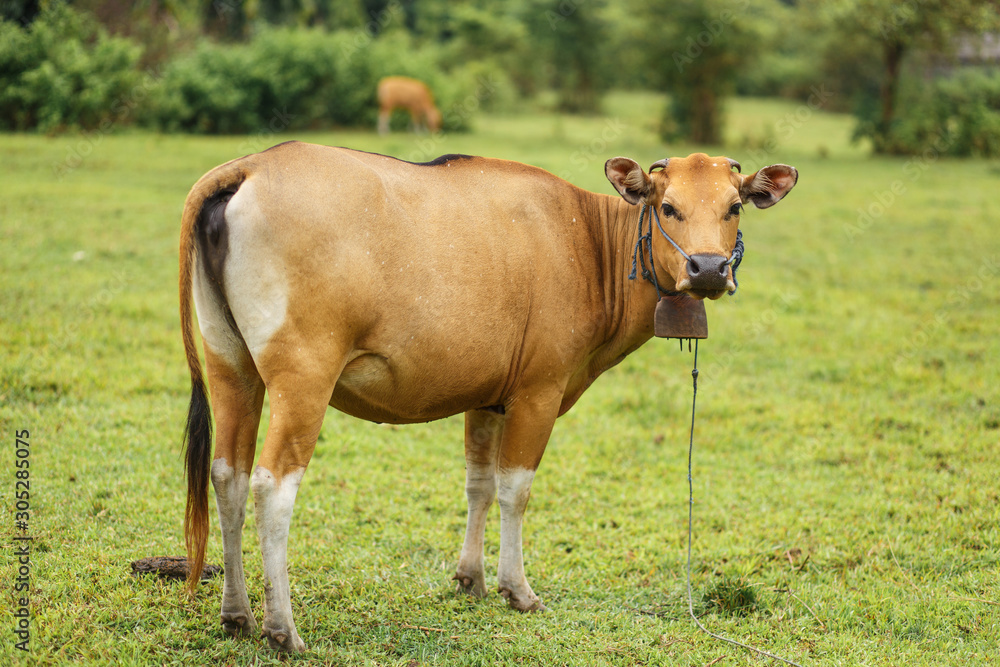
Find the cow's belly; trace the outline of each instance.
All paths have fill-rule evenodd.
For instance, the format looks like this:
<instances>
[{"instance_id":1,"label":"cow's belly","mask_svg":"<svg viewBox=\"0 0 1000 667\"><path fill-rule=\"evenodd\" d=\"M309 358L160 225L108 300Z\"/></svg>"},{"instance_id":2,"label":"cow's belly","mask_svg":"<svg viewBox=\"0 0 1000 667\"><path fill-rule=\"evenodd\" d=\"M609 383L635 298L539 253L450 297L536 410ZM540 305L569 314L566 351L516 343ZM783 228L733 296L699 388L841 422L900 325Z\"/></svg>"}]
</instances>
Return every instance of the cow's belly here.
<instances>
[{"instance_id":1,"label":"cow's belly","mask_svg":"<svg viewBox=\"0 0 1000 667\"><path fill-rule=\"evenodd\" d=\"M330 405L343 412L365 420L389 423L410 423L430 421L499 403L504 379L499 369L453 364L449 367L436 363L430 355L426 357L392 360L380 354L368 353L354 358L343 370L331 398Z\"/></svg>"}]
</instances>

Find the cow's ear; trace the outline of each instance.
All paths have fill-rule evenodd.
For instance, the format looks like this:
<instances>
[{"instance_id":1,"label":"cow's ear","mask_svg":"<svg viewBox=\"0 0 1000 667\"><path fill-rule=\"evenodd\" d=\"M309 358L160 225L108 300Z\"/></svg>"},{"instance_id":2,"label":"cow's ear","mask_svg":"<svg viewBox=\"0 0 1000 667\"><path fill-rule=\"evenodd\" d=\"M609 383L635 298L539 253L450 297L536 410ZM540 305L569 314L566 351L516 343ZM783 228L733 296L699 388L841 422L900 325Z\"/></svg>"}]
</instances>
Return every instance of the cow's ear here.
<instances>
[{"instance_id":1,"label":"cow's ear","mask_svg":"<svg viewBox=\"0 0 1000 667\"><path fill-rule=\"evenodd\" d=\"M644 201L652 189L652 183L650 178L642 169L636 161L625 157L616 157L607 161L605 167L606 176L613 185L627 202L634 205Z\"/></svg>"},{"instance_id":2,"label":"cow's ear","mask_svg":"<svg viewBox=\"0 0 1000 667\"><path fill-rule=\"evenodd\" d=\"M794 167L782 164L777 164L762 168L754 174L743 177L740 193L741 199L745 202L750 201L758 208L767 208L777 203L793 188L797 181L798 173Z\"/></svg>"}]
</instances>

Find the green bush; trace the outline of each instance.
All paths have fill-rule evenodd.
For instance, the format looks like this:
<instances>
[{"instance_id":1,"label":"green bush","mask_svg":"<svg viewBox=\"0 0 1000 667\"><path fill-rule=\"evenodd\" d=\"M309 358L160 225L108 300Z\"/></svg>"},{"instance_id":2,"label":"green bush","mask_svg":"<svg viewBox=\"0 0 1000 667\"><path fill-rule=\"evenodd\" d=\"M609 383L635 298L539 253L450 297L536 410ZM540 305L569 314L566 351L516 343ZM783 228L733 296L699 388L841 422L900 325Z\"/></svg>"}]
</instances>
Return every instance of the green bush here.
<instances>
[{"instance_id":1,"label":"green bush","mask_svg":"<svg viewBox=\"0 0 1000 667\"><path fill-rule=\"evenodd\" d=\"M338 126L375 126L377 112L376 89L379 78L389 75L409 75L425 80L434 92L443 116L445 131L468 130L471 116L488 98L510 96L511 84L503 74L480 63L465 64L445 73L439 64L443 59L440 50L434 47L414 48L409 36L401 32L388 33L375 40L362 31L327 32L316 29L265 29L250 43L235 45L202 43L192 52L175 58L167 65L147 122L163 130L203 133L238 133Z\"/></svg>"},{"instance_id":2,"label":"green bush","mask_svg":"<svg viewBox=\"0 0 1000 667\"><path fill-rule=\"evenodd\" d=\"M334 45L327 35L318 31L283 30L264 30L253 42L241 45L202 43L193 51L175 58L165 66L162 85L153 101L149 122L164 130L206 133L243 133L268 129L276 131L309 127L328 117L335 122L346 116L353 117L354 110L344 96L335 94L341 73L334 57Z\"/></svg>"},{"instance_id":3,"label":"green bush","mask_svg":"<svg viewBox=\"0 0 1000 667\"><path fill-rule=\"evenodd\" d=\"M142 77L137 66L142 49L125 39L109 36L89 15L73 11L63 4L53 3L26 29L12 22L0 22L0 129L16 130L37 129L49 132L71 127L94 129L113 123L131 121L132 99Z\"/></svg>"},{"instance_id":4,"label":"green bush","mask_svg":"<svg viewBox=\"0 0 1000 667\"><path fill-rule=\"evenodd\" d=\"M967 68L953 72L946 78L937 78L929 83L915 78L909 80L900 92L897 103L897 115L885 139L876 130L878 106L873 99L863 100L858 112L859 122L855 137L867 137L884 143L878 147L881 152L901 154L920 154L929 149L940 155L997 157L1000 153L1000 72L976 68Z\"/></svg>"},{"instance_id":5,"label":"green bush","mask_svg":"<svg viewBox=\"0 0 1000 667\"><path fill-rule=\"evenodd\" d=\"M227 45L204 40L189 51L175 55L157 72L140 72L137 67L143 48L124 38L109 37L89 15L58 4L51 7L28 30L9 22L0 22L0 129L53 131L70 127L105 130L109 123L136 121L162 131L204 133L258 133L340 126L375 126L377 113L376 88L381 76L406 75L424 80L434 92L446 131L467 131L475 114L483 107L495 109L511 102L515 95L511 81L496 61L471 60L455 66L448 48L432 43L416 47L413 38L401 28L381 33L377 38L362 30L328 32L320 29L264 28L250 42Z\"/></svg>"}]
</instances>

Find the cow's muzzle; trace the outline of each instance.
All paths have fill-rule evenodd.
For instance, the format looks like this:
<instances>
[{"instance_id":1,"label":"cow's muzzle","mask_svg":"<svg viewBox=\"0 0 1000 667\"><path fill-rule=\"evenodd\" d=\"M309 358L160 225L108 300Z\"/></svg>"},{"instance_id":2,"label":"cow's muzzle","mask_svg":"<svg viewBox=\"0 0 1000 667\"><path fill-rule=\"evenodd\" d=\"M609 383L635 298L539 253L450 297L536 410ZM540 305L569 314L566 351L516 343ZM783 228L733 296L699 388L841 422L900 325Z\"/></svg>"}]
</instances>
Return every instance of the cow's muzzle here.
<instances>
[{"instance_id":1,"label":"cow's muzzle","mask_svg":"<svg viewBox=\"0 0 1000 667\"><path fill-rule=\"evenodd\" d=\"M636 278L637 267L641 267L643 278L652 283L661 297L671 295L660 287L654 266L647 268L645 264L647 254L652 264L652 219L649 224L649 231L644 234L643 223L647 210L651 208L652 216L661 234L687 262L686 273L675 285L676 292L685 292L698 299L708 298L713 300L721 298L726 292L732 294L737 290L736 270L743 258L744 250L741 230L737 230L737 236L732 255L728 258L720 255L701 253L689 256L684 250L662 227L656 208L645 204L642 209L639 218L639 235L633 251L632 269L628 277L631 281Z\"/></svg>"},{"instance_id":2,"label":"cow's muzzle","mask_svg":"<svg viewBox=\"0 0 1000 667\"><path fill-rule=\"evenodd\" d=\"M729 260L725 256L710 254L695 254L690 256L686 266L688 278L677 285L679 289L690 290L698 292L712 292L735 289L730 279Z\"/></svg>"}]
</instances>

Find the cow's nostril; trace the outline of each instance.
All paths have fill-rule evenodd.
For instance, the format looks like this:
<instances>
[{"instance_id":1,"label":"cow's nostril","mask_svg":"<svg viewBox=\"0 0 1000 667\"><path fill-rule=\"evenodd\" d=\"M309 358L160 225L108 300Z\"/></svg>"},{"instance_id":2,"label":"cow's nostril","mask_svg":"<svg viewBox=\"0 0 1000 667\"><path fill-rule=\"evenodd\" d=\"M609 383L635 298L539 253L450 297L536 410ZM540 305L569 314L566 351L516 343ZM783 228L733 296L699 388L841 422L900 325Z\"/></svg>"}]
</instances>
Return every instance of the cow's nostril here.
<instances>
[{"instance_id":1,"label":"cow's nostril","mask_svg":"<svg viewBox=\"0 0 1000 667\"><path fill-rule=\"evenodd\" d=\"M688 273L693 277L700 273L700 267L698 263L692 258L688 261Z\"/></svg>"}]
</instances>

